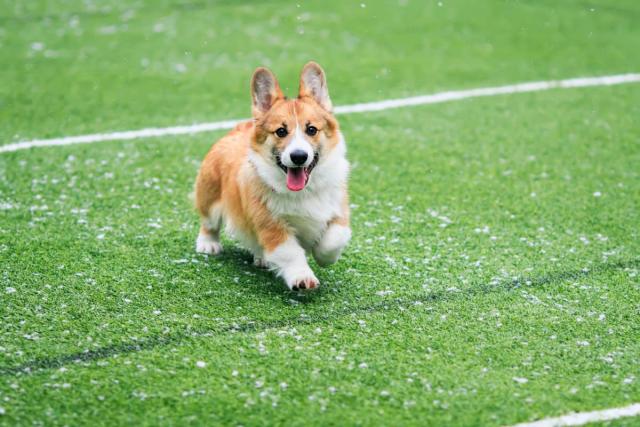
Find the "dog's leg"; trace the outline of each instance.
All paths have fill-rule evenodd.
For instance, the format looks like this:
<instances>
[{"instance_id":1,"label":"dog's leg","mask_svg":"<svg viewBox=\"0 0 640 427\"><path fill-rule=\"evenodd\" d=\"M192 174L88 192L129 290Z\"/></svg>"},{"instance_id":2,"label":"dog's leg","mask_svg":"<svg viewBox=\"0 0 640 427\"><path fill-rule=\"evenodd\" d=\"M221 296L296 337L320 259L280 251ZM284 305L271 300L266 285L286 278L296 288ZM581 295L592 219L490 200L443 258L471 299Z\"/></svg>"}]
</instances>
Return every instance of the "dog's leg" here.
<instances>
[{"instance_id":1,"label":"dog's leg","mask_svg":"<svg viewBox=\"0 0 640 427\"><path fill-rule=\"evenodd\" d=\"M309 267L304 250L300 245L294 236L289 235L284 242L276 246L273 250L265 252L265 259L278 275L282 277L289 288L293 290L304 289L313 289L319 286L319 281Z\"/></svg>"},{"instance_id":2,"label":"dog's leg","mask_svg":"<svg viewBox=\"0 0 640 427\"><path fill-rule=\"evenodd\" d=\"M345 188L343 195L342 207L340 216L333 218L328 224L327 228L316 246L312 250L316 262L321 266L326 266L335 263L339 258L344 248L348 243L351 237L351 230L349 226L349 220L350 212L348 200L348 195Z\"/></svg>"},{"instance_id":3,"label":"dog's leg","mask_svg":"<svg viewBox=\"0 0 640 427\"><path fill-rule=\"evenodd\" d=\"M258 242L261 248L261 259L279 276L283 278L290 290L313 289L319 286L319 282L308 264L305 251L284 221L274 217L261 199L254 194L250 201L252 221ZM258 254L254 250L254 256Z\"/></svg>"},{"instance_id":4,"label":"dog's leg","mask_svg":"<svg viewBox=\"0 0 640 427\"><path fill-rule=\"evenodd\" d=\"M253 256L253 265L258 268L268 268L268 263L265 261L264 254L262 247L260 247L260 244L256 241L252 248L250 250Z\"/></svg>"},{"instance_id":5,"label":"dog's leg","mask_svg":"<svg viewBox=\"0 0 640 427\"><path fill-rule=\"evenodd\" d=\"M207 227L204 220L202 225L201 225L199 234L196 240L196 251L200 253L215 255L219 254L223 250L219 240L219 230L213 230Z\"/></svg>"},{"instance_id":6,"label":"dog's leg","mask_svg":"<svg viewBox=\"0 0 640 427\"><path fill-rule=\"evenodd\" d=\"M313 255L317 263L321 266L327 266L336 262L339 258L344 248L348 243L351 237L351 230L349 226L336 221L329 224L327 229L318 243L313 249Z\"/></svg>"},{"instance_id":7,"label":"dog's leg","mask_svg":"<svg viewBox=\"0 0 640 427\"><path fill-rule=\"evenodd\" d=\"M259 230L258 234L258 238L263 248L263 259L276 274L284 279L287 286L292 290L304 290L313 289L319 286L319 282L307 262L305 251L294 236L288 232L286 228L274 221L269 221L269 226Z\"/></svg>"},{"instance_id":8,"label":"dog's leg","mask_svg":"<svg viewBox=\"0 0 640 427\"><path fill-rule=\"evenodd\" d=\"M268 265L263 256L258 256L254 254L253 265L259 268L268 268Z\"/></svg>"},{"instance_id":9,"label":"dog's leg","mask_svg":"<svg viewBox=\"0 0 640 427\"><path fill-rule=\"evenodd\" d=\"M220 242L220 230L222 223L222 213L220 203L212 207L208 218L201 218L201 225L199 234L196 240L196 252L214 255L219 254L222 250L222 246Z\"/></svg>"}]
</instances>

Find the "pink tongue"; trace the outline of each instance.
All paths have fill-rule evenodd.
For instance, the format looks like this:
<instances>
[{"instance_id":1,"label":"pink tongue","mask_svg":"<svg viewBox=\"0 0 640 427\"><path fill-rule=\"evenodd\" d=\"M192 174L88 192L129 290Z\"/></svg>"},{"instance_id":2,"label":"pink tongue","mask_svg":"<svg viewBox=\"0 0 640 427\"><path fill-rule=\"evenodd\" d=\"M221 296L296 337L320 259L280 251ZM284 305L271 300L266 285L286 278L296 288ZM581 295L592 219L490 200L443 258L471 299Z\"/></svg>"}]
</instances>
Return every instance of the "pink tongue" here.
<instances>
[{"instance_id":1,"label":"pink tongue","mask_svg":"<svg viewBox=\"0 0 640 427\"><path fill-rule=\"evenodd\" d=\"M304 168L287 168L287 188L292 191L300 191L305 187L306 183L307 174Z\"/></svg>"}]
</instances>

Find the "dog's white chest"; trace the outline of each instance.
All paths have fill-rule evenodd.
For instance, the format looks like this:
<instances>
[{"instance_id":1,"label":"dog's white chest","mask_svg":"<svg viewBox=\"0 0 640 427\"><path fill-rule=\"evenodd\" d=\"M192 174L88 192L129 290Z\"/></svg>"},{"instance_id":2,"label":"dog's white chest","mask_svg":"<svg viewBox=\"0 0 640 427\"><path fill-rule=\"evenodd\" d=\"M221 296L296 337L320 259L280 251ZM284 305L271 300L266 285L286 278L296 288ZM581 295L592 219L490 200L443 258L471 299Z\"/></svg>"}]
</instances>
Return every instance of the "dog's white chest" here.
<instances>
[{"instance_id":1,"label":"dog's white chest","mask_svg":"<svg viewBox=\"0 0 640 427\"><path fill-rule=\"evenodd\" d=\"M321 192L312 192L300 194L274 194L267 202L267 207L275 217L281 218L295 231L295 235L303 246L307 248L311 247L319 240L326 228L329 221L340 214L341 210L342 194L339 189L325 190Z\"/></svg>"}]
</instances>

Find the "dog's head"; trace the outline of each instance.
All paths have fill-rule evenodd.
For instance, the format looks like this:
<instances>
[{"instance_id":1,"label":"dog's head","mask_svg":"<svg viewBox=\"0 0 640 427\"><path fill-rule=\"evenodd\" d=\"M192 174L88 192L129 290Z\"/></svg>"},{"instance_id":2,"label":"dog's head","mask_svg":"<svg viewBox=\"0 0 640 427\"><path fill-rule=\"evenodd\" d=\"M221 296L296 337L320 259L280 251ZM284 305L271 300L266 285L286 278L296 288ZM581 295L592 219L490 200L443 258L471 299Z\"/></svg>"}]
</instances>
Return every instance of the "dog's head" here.
<instances>
[{"instance_id":1,"label":"dog's head","mask_svg":"<svg viewBox=\"0 0 640 427\"><path fill-rule=\"evenodd\" d=\"M282 92L274 74L266 68L258 68L253 74L251 85L255 131L251 142L252 158L262 177L267 179L274 189L285 188L295 192L303 190L312 179L314 169L329 156L342 141L337 121L333 115L325 74L318 64L311 62L304 66L301 75L298 97L294 99L287 99Z\"/></svg>"}]
</instances>

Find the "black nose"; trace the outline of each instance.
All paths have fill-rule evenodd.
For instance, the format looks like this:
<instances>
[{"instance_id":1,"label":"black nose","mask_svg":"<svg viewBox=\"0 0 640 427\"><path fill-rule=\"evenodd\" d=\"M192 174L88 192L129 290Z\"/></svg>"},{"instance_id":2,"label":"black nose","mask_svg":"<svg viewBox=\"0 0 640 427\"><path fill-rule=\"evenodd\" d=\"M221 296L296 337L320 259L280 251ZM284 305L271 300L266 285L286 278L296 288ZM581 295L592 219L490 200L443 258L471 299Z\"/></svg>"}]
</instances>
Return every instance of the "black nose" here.
<instances>
[{"instance_id":1,"label":"black nose","mask_svg":"<svg viewBox=\"0 0 640 427\"><path fill-rule=\"evenodd\" d=\"M308 154L303 150L298 149L293 151L290 154L290 158L291 160L294 164L299 166L305 163L308 157Z\"/></svg>"}]
</instances>

